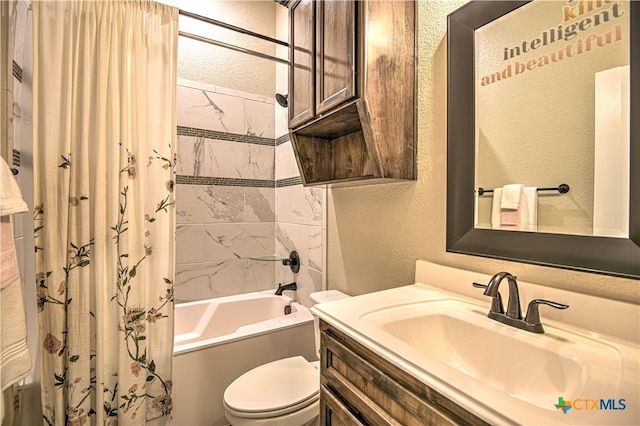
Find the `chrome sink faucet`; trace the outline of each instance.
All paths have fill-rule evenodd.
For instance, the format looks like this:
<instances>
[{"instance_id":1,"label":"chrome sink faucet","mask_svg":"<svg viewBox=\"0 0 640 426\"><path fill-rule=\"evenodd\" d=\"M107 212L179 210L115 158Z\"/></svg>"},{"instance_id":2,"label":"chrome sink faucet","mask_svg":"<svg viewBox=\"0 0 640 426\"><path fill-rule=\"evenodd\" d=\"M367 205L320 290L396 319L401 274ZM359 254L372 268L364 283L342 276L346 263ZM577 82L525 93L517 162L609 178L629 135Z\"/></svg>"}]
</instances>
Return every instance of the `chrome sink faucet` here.
<instances>
[{"instance_id":1,"label":"chrome sink faucet","mask_svg":"<svg viewBox=\"0 0 640 426\"><path fill-rule=\"evenodd\" d=\"M492 302L488 317L504 324L509 325L527 331L535 333L545 333L540 321L539 312L539 305L544 304L559 309L565 309L570 306L543 299L534 299L528 305L526 317L522 317L517 281L516 277L507 272L501 272L494 275L487 284L472 283L475 288L485 288L484 295L492 297ZM506 314L504 310L501 296L498 290L501 282L506 278L508 282L509 296Z\"/></svg>"}]
</instances>

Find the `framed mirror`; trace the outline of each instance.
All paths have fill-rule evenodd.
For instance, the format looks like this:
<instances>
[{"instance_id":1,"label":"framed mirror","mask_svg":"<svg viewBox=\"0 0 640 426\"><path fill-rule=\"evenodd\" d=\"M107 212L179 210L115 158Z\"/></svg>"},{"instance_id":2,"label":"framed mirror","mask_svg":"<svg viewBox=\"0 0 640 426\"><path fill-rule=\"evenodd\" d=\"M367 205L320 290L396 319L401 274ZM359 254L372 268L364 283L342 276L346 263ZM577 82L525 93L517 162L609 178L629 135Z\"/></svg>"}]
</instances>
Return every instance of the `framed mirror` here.
<instances>
[{"instance_id":1,"label":"framed mirror","mask_svg":"<svg viewBox=\"0 0 640 426\"><path fill-rule=\"evenodd\" d=\"M563 0L553 1L486 1L474 0L448 16L448 94L447 251L640 279L640 118L640 13L640 2ZM622 150L626 156L608 160L615 170L628 166L623 175L621 219L614 232L601 232L606 226L598 224L598 209L608 214L614 204L605 197L600 202L598 193L608 193L619 187L608 181L598 183L599 176L611 177L611 169L601 168L597 145L597 104L603 104L595 94L595 83L587 87L582 83L567 94L557 89L547 91L564 97L556 99L541 95L552 84L566 88L577 76L593 82L599 79L585 64L604 62L603 70L623 68L611 51L623 48L629 77L622 78L629 87L624 91L628 112L616 104L611 108L628 121L616 127L623 136ZM495 202L486 201L494 197L478 190L499 188L509 184L518 184L539 189L567 184L573 189L567 194L536 191L536 227L516 230L484 223L495 219ZM573 111L577 125L570 125L567 133L556 131L550 120L566 120L567 111ZM575 112L576 108L564 104L567 98L580 98L587 94L586 112ZM519 172L518 168L492 173L513 164L538 171L538 176ZM529 124L540 111L545 112L532 127L522 129L513 125L525 121ZM524 156L515 161L503 152L515 148ZM568 226L567 213L581 219L582 224ZM606 136L603 153L611 152L611 141ZM550 178L549 164L561 176ZM535 9L541 2L553 11ZM585 177L570 175L572 167ZM585 162L576 161L577 155L585 157ZM538 156L540 163L527 164Z\"/></svg>"}]
</instances>

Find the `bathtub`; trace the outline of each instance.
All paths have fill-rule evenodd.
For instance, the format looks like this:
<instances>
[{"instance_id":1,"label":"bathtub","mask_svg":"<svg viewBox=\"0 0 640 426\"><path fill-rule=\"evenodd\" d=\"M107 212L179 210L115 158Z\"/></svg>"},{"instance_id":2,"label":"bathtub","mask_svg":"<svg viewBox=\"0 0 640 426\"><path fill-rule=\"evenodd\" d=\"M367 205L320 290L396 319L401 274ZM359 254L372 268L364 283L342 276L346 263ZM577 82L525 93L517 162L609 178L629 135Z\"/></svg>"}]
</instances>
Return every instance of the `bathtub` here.
<instances>
[{"instance_id":1,"label":"bathtub","mask_svg":"<svg viewBox=\"0 0 640 426\"><path fill-rule=\"evenodd\" d=\"M222 401L224 391L230 383L245 372L262 364L287 357L301 355L310 361L317 360L314 341L313 318L309 310L286 296L274 296L271 291L243 294L181 304L175 306L175 326L173 378L173 411L170 425L227 425ZM285 315L285 308L289 304L292 313Z\"/></svg>"}]
</instances>

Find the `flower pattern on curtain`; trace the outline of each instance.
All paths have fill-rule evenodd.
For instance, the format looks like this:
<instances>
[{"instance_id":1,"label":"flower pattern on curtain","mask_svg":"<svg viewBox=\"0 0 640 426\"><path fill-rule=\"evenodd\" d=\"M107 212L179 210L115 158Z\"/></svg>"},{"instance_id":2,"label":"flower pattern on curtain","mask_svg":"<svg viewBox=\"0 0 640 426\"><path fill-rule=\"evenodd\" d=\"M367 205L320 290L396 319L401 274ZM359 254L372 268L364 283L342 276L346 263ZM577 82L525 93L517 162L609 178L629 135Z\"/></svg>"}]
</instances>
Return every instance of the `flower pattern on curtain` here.
<instances>
[{"instance_id":1,"label":"flower pattern on curtain","mask_svg":"<svg viewBox=\"0 0 640 426\"><path fill-rule=\"evenodd\" d=\"M149 1L34 1L34 149L36 265L41 353L40 357L43 416L44 425L82 424L135 425L171 412L173 327L174 233L174 152L176 129L175 109L178 9Z\"/></svg>"}]
</instances>

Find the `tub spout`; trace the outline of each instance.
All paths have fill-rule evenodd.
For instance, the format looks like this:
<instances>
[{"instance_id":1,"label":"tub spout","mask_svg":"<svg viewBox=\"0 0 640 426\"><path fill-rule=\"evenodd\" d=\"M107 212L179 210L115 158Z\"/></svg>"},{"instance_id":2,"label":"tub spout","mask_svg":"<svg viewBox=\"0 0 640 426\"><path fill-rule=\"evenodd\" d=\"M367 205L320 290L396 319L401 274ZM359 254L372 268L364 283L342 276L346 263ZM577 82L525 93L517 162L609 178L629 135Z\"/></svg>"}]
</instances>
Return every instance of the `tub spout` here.
<instances>
[{"instance_id":1,"label":"tub spout","mask_svg":"<svg viewBox=\"0 0 640 426\"><path fill-rule=\"evenodd\" d=\"M292 283L284 285L283 284L279 284L277 289L275 293L275 295L282 295L284 290L297 290L297 286L296 282L292 282Z\"/></svg>"}]
</instances>

